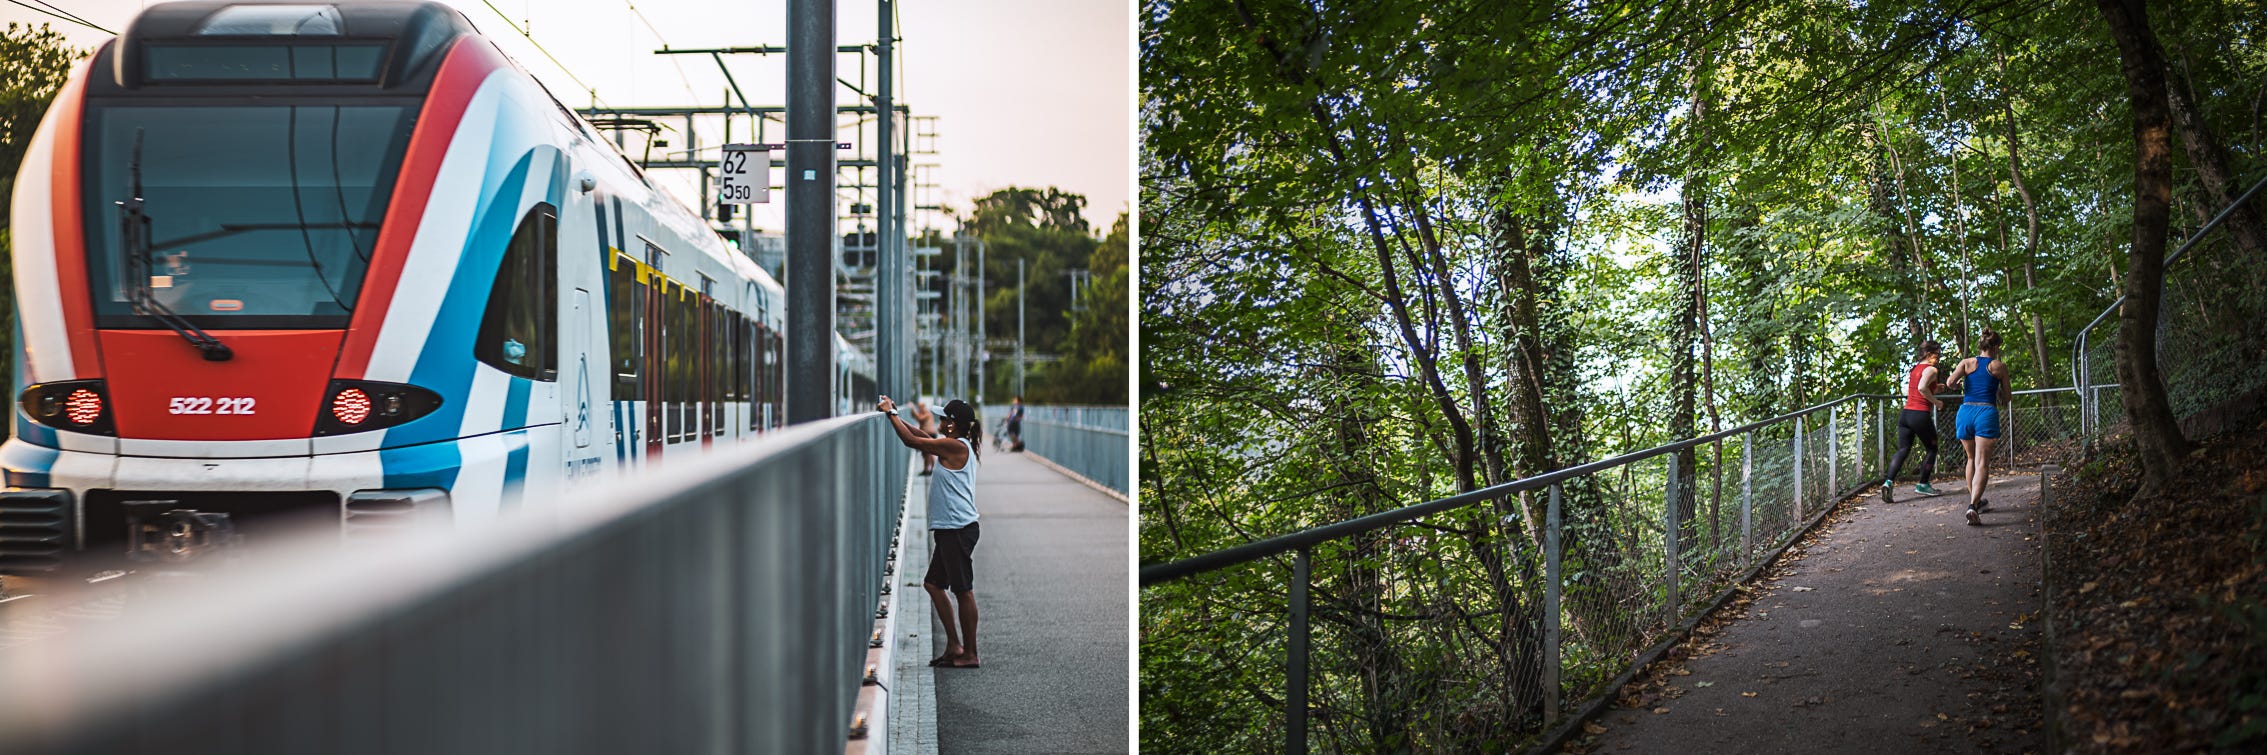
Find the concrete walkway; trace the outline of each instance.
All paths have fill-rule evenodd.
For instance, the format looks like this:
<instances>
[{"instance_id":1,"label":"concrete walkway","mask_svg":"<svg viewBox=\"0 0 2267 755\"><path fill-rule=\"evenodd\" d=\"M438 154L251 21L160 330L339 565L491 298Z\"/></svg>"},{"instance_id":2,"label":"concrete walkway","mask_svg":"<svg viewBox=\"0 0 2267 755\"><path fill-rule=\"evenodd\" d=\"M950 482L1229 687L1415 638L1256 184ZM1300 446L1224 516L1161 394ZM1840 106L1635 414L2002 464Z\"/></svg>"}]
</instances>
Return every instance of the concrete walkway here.
<instances>
[{"instance_id":1,"label":"concrete walkway","mask_svg":"<svg viewBox=\"0 0 2267 755\"><path fill-rule=\"evenodd\" d=\"M1129 506L1018 454L986 449L974 480L982 534L974 554L981 668L935 670L935 705L940 753L1114 753L1128 750ZM923 597L920 609L931 616L929 658L942 653L943 635ZM899 581L919 583L918 572Z\"/></svg>"},{"instance_id":2,"label":"concrete walkway","mask_svg":"<svg viewBox=\"0 0 2267 755\"><path fill-rule=\"evenodd\" d=\"M1994 476L1983 527L1964 523L1965 485L1939 481L1940 497L1917 496L1908 482L1898 487L1898 503L1883 504L1872 489L1832 516L1807 546L1798 546L1756 584L1752 602L1728 611L1683 647L1687 660L1657 663L1646 675L1659 681L1613 707L1589 731L1605 730L1575 749L1591 752L1787 753L2036 752L2044 749L2039 702L2038 477L2035 469Z\"/></svg>"}]
</instances>

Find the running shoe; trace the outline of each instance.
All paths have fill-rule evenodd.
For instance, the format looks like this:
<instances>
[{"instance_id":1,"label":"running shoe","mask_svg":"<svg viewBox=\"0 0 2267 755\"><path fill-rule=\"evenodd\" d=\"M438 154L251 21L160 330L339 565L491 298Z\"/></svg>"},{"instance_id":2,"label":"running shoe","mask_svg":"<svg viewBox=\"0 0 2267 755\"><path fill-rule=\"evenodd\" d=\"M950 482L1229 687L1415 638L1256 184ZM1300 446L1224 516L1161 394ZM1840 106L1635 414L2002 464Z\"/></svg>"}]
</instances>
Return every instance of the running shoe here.
<instances>
[{"instance_id":1,"label":"running shoe","mask_svg":"<svg viewBox=\"0 0 2267 755\"><path fill-rule=\"evenodd\" d=\"M1965 515L1968 523L1972 526L1980 525L1980 510L1972 507L1967 509Z\"/></svg>"},{"instance_id":2,"label":"running shoe","mask_svg":"<svg viewBox=\"0 0 2267 755\"><path fill-rule=\"evenodd\" d=\"M1938 490L1926 483L1922 483L1916 486L1916 492L1923 495L1934 496L1942 494Z\"/></svg>"},{"instance_id":3,"label":"running shoe","mask_svg":"<svg viewBox=\"0 0 2267 755\"><path fill-rule=\"evenodd\" d=\"M1881 500L1885 503L1894 503L1893 491L1894 485L1894 481L1885 481L1881 486L1879 493Z\"/></svg>"}]
</instances>

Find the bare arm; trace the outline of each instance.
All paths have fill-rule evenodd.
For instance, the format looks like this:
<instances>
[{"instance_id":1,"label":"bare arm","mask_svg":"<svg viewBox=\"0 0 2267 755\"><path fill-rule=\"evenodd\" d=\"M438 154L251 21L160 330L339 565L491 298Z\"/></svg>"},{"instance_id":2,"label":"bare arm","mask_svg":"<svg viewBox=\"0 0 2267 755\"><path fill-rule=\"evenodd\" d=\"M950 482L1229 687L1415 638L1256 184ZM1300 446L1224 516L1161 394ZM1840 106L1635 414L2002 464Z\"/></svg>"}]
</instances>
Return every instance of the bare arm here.
<instances>
[{"instance_id":1,"label":"bare arm","mask_svg":"<svg viewBox=\"0 0 2267 755\"><path fill-rule=\"evenodd\" d=\"M1944 402L1937 395L1938 380L1941 376L1939 368L1933 365L1924 368L1920 378L1921 392L1924 398L1929 401L1932 407L1941 407Z\"/></svg>"},{"instance_id":2,"label":"bare arm","mask_svg":"<svg viewBox=\"0 0 2267 755\"><path fill-rule=\"evenodd\" d=\"M2008 377L2009 372L2002 361L1995 361L1992 366L1995 375L1998 379L1998 402L2003 405L2011 405L2012 392Z\"/></svg>"},{"instance_id":3,"label":"bare arm","mask_svg":"<svg viewBox=\"0 0 2267 755\"><path fill-rule=\"evenodd\" d=\"M1964 359L1957 364L1950 379L1945 382L1947 388L1957 388L1963 383L1965 374L1971 368L1972 362Z\"/></svg>"},{"instance_id":4,"label":"bare arm","mask_svg":"<svg viewBox=\"0 0 2267 755\"><path fill-rule=\"evenodd\" d=\"M896 414L896 405L885 395L880 398L877 408L888 416L894 430L903 444L909 448L945 458L957 460L966 453L966 446L954 439L929 437L913 427Z\"/></svg>"}]
</instances>

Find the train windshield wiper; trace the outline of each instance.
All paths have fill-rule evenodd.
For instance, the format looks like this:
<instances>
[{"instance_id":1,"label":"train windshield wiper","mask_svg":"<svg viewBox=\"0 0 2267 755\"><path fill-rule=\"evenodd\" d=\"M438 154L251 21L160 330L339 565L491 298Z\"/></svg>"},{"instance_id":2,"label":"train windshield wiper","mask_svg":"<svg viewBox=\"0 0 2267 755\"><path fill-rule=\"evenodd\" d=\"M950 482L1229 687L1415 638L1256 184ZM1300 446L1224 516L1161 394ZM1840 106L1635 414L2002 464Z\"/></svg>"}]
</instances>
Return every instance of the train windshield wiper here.
<instances>
[{"instance_id":1,"label":"train windshield wiper","mask_svg":"<svg viewBox=\"0 0 2267 755\"><path fill-rule=\"evenodd\" d=\"M143 131L138 128L130 163L130 198L116 203L120 208L121 247L126 259L130 302L135 312L155 318L200 351L207 361L227 361L233 358L232 350L215 337L197 327L156 300L150 279L150 271L154 266L150 241L151 220L143 208L141 169Z\"/></svg>"}]
</instances>

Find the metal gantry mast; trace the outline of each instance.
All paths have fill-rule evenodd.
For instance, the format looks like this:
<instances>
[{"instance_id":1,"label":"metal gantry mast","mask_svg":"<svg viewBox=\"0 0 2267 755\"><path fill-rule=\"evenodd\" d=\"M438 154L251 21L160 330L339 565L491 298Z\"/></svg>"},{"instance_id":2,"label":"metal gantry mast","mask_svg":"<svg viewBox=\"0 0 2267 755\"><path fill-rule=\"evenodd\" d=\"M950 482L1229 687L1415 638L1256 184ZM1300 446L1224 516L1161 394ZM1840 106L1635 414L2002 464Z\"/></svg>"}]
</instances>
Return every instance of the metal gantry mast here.
<instances>
[{"instance_id":1,"label":"metal gantry mast","mask_svg":"<svg viewBox=\"0 0 2267 755\"><path fill-rule=\"evenodd\" d=\"M786 421L791 424L823 419L834 415L835 255L836 210L835 197L835 9L833 0L788 0L787 132L786 137L787 188L786 229L788 251L786 263L787 332Z\"/></svg>"}]
</instances>

